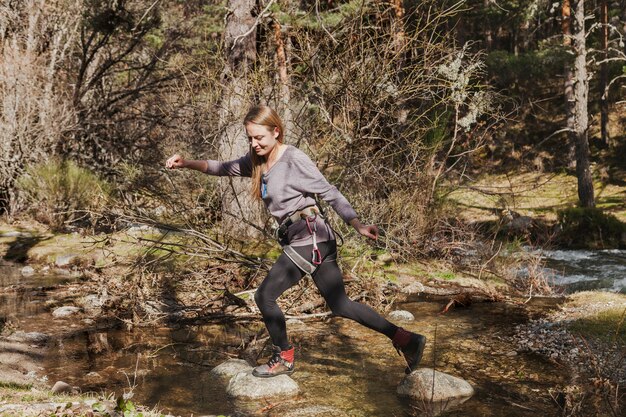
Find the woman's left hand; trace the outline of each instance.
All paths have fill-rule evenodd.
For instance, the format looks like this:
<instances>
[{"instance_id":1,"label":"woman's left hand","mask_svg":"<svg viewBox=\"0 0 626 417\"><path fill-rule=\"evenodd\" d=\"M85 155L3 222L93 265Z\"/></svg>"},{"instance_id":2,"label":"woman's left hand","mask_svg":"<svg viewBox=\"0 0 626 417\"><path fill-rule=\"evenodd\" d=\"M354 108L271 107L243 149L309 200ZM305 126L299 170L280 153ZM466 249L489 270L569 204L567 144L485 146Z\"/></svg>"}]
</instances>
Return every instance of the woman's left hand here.
<instances>
[{"instance_id":1,"label":"woman's left hand","mask_svg":"<svg viewBox=\"0 0 626 417\"><path fill-rule=\"evenodd\" d=\"M374 240L377 240L378 238L379 233L378 228L376 225L363 225L359 224L356 228L357 231L362 235Z\"/></svg>"},{"instance_id":2,"label":"woman's left hand","mask_svg":"<svg viewBox=\"0 0 626 417\"><path fill-rule=\"evenodd\" d=\"M350 225L351 225L362 235L374 240L377 240L379 235L378 227L375 225L365 225L361 224L357 217L350 221Z\"/></svg>"}]
</instances>

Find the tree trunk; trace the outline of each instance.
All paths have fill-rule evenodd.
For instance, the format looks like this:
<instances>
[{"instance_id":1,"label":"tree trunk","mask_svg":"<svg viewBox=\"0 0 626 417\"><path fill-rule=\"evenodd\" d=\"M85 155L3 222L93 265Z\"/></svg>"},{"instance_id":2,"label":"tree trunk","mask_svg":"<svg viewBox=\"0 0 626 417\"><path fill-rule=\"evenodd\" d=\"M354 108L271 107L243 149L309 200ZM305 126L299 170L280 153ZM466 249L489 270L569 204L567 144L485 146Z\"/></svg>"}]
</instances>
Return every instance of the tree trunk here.
<instances>
[{"instance_id":1,"label":"tree trunk","mask_svg":"<svg viewBox=\"0 0 626 417\"><path fill-rule=\"evenodd\" d=\"M405 9L403 4L403 0L393 0L392 5L395 15L392 23L393 27L393 37L392 48L397 68L397 74L398 78L397 82L400 86L404 78L405 74L404 68L405 66L406 46L407 40L405 28ZM394 129L396 135L400 137L406 126L409 113L406 104L406 98L400 94L396 104L397 111L396 114L396 125Z\"/></svg>"},{"instance_id":2,"label":"tree trunk","mask_svg":"<svg viewBox=\"0 0 626 417\"><path fill-rule=\"evenodd\" d=\"M292 143L286 138L292 138L294 134L294 125L290 105L291 98L290 93L288 69L288 55L290 43L289 36L285 34L279 22L275 19L274 24L274 32L276 47L276 61L277 65L280 89L279 105L278 112L282 117L285 131L285 140Z\"/></svg>"},{"instance_id":3,"label":"tree trunk","mask_svg":"<svg viewBox=\"0 0 626 417\"><path fill-rule=\"evenodd\" d=\"M622 0L621 3L621 7L622 13L621 15L622 33L623 36L626 36L626 0ZM623 50L626 55L626 42L624 42Z\"/></svg>"},{"instance_id":4,"label":"tree trunk","mask_svg":"<svg viewBox=\"0 0 626 417\"><path fill-rule=\"evenodd\" d=\"M403 4L403 0L392 0L392 7L394 11L395 17L393 24L394 26L394 32L393 47L395 55L404 54L405 47L406 41L406 37L404 25L404 20L405 10Z\"/></svg>"},{"instance_id":5,"label":"tree trunk","mask_svg":"<svg viewBox=\"0 0 626 417\"><path fill-rule=\"evenodd\" d=\"M610 139L608 135L609 108L607 87L608 81L608 65L607 61L608 57L608 9L607 0L602 0L600 3L600 11L602 28L601 35L601 42L603 62L601 63L600 70L600 90L601 112L601 141L605 146L609 146Z\"/></svg>"},{"instance_id":6,"label":"tree trunk","mask_svg":"<svg viewBox=\"0 0 626 417\"><path fill-rule=\"evenodd\" d=\"M569 62L566 62L564 69L564 92L566 119L566 128L573 133L575 120L574 115L575 100L574 99L574 77L572 68ZM562 24L563 44L565 48L569 49L572 47L571 26L571 11L570 0L563 0L562 11ZM566 163L569 168L574 168L575 162L575 142L570 139L572 135L569 132L567 136L567 146Z\"/></svg>"},{"instance_id":7,"label":"tree trunk","mask_svg":"<svg viewBox=\"0 0 626 417\"><path fill-rule=\"evenodd\" d=\"M227 60L222 77L223 94L220 109L220 135L218 155L220 160L225 161L236 159L249 152L249 146L244 133L243 119L248 109L254 103L248 88L248 76L250 69L256 58L256 27L252 11L256 5L254 0L229 0L228 5L229 12L224 33L224 48ZM220 183L222 198L222 227L226 235L248 238L258 236L258 230L249 224L260 224L260 209L250 194L250 182L245 179L223 177Z\"/></svg>"},{"instance_id":8,"label":"tree trunk","mask_svg":"<svg viewBox=\"0 0 626 417\"><path fill-rule=\"evenodd\" d=\"M491 27L487 26L483 33L484 35L484 48L486 52L490 52L493 48L493 33ZM490 1L488 0L483 0L483 6L486 11L490 6ZM488 26L489 22L485 22L487 23Z\"/></svg>"},{"instance_id":9,"label":"tree trunk","mask_svg":"<svg viewBox=\"0 0 626 417\"><path fill-rule=\"evenodd\" d=\"M578 182L578 189L579 203L581 207L594 207L595 203L594 198L594 191L590 167L590 155L588 141L588 78L586 64L586 53L584 15L584 0L578 0L575 4L575 11L573 25L573 48L575 55L575 62L574 66L575 72L574 94L575 104L574 114L575 120L572 136L576 149L576 171Z\"/></svg>"}]
</instances>

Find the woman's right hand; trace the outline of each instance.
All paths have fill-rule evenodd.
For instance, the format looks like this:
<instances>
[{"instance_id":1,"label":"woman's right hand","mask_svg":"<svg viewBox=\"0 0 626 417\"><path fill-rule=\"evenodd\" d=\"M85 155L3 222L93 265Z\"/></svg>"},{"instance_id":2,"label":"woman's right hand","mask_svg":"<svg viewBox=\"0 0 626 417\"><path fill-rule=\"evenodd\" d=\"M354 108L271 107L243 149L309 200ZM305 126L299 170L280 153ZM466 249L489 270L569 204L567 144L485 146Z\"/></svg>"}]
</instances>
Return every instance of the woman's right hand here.
<instances>
[{"instance_id":1,"label":"woman's right hand","mask_svg":"<svg viewBox=\"0 0 626 417\"><path fill-rule=\"evenodd\" d=\"M186 162L184 158L180 155L179 154L175 154L166 161L166 168L172 169L185 168L186 166Z\"/></svg>"}]
</instances>

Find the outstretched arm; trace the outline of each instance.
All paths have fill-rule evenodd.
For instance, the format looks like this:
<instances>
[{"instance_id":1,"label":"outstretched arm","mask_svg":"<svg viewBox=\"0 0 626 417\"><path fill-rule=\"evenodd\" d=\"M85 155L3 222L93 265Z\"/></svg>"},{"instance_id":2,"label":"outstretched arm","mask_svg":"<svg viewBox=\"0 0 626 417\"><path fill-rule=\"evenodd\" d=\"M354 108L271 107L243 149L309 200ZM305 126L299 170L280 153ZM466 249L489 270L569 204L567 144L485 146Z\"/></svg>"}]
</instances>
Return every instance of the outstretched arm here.
<instances>
[{"instance_id":1,"label":"outstretched arm","mask_svg":"<svg viewBox=\"0 0 626 417\"><path fill-rule=\"evenodd\" d=\"M184 159L181 155L175 154L166 161L166 168L173 169L186 168L202 172L206 172L208 168L208 162L205 160L188 160Z\"/></svg>"},{"instance_id":2,"label":"outstretched arm","mask_svg":"<svg viewBox=\"0 0 626 417\"><path fill-rule=\"evenodd\" d=\"M224 162L213 160L186 160L180 154L175 154L166 161L166 168L173 169L186 168L196 170L210 175L223 176L237 176L250 177L252 169L251 162L249 155L245 155L238 159L230 161Z\"/></svg>"}]
</instances>

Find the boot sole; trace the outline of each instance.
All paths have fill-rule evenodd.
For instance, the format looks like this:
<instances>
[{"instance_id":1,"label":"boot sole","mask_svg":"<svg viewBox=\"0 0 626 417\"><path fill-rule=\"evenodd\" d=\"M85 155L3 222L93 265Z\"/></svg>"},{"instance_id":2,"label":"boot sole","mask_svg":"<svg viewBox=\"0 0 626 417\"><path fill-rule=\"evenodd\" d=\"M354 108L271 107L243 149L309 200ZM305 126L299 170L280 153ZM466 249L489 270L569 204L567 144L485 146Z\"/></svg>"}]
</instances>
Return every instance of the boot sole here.
<instances>
[{"instance_id":1,"label":"boot sole","mask_svg":"<svg viewBox=\"0 0 626 417\"><path fill-rule=\"evenodd\" d=\"M422 359L427 339L425 336L419 334L420 338L419 345L417 354L414 357L412 361L408 365L405 369L405 373L408 374L415 370L420 363Z\"/></svg>"},{"instance_id":2,"label":"boot sole","mask_svg":"<svg viewBox=\"0 0 626 417\"><path fill-rule=\"evenodd\" d=\"M290 375L294 373L295 371L295 369L294 369L290 371L284 371L279 373L271 374L264 374L256 373L253 369L252 375L259 378L270 378L282 375Z\"/></svg>"}]
</instances>

